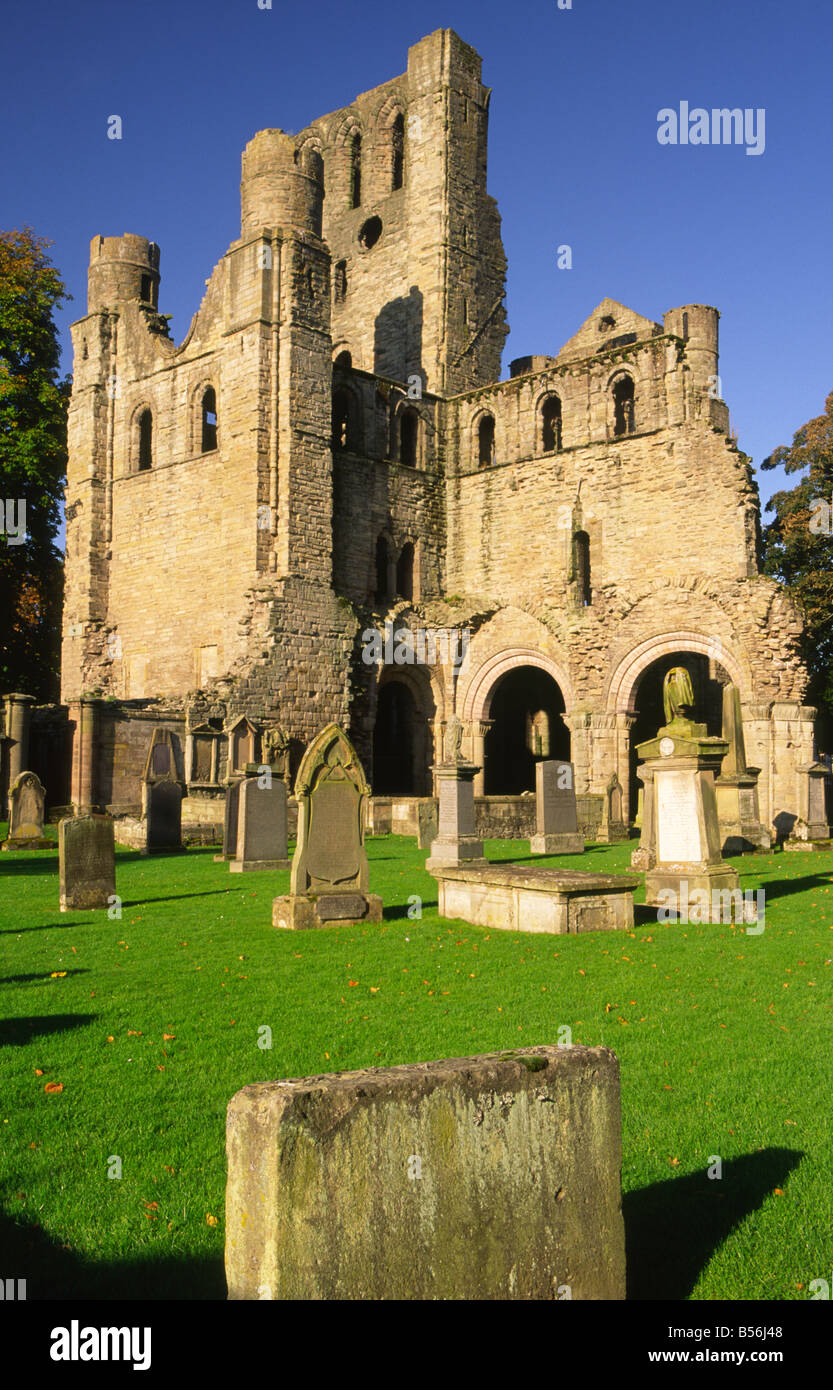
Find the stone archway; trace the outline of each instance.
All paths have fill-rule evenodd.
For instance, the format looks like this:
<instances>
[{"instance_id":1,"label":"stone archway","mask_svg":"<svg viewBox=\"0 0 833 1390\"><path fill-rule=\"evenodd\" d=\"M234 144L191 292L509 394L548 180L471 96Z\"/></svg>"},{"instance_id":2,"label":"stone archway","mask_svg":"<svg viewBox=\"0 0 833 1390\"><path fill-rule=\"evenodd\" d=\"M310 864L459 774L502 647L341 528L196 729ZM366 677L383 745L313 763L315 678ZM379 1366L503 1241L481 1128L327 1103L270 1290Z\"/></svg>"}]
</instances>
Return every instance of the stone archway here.
<instances>
[{"instance_id":1,"label":"stone archway","mask_svg":"<svg viewBox=\"0 0 833 1390\"><path fill-rule=\"evenodd\" d=\"M409 670L386 668L391 674L382 673L376 695L373 734L373 764L372 787L374 796L423 796L431 794L431 766L433 759L432 727L435 715L435 701L430 679L420 679Z\"/></svg>"},{"instance_id":2,"label":"stone archway","mask_svg":"<svg viewBox=\"0 0 833 1390\"><path fill-rule=\"evenodd\" d=\"M463 704L463 717L472 727L472 757L481 769L475 781L475 794L510 795L526 790L535 790L535 761L546 755L568 760L570 756L570 731L563 717L569 697L569 686L561 671L551 659L534 650L514 649L498 654L483 664L470 683ZM530 730L545 730L549 741L536 752L530 746Z\"/></svg>"},{"instance_id":3,"label":"stone archway","mask_svg":"<svg viewBox=\"0 0 833 1390\"><path fill-rule=\"evenodd\" d=\"M710 735L719 735L721 728L721 687L730 681L740 687L742 700L749 699L750 685L748 671L732 650L717 636L706 637L696 632L682 630L656 636L639 644L619 664L610 677L607 695L607 720L616 728L615 768L626 796L628 817L632 820L636 812L639 783L636 774L638 759L635 750L637 745L653 736L664 720L662 705L662 682L668 669L675 665L686 665L691 674L697 702L697 718L707 726Z\"/></svg>"}]
</instances>

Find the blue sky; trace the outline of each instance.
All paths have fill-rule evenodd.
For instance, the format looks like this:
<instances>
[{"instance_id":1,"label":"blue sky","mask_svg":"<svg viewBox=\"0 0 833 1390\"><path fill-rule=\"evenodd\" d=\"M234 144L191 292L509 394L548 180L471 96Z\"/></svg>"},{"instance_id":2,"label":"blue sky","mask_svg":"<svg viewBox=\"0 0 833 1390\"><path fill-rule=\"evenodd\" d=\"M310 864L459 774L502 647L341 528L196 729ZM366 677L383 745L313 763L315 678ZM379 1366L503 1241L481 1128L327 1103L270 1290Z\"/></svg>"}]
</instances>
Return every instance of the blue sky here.
<instances>
[{"instance_id":1,"label":"blue sky","mask_svg":"<svg viewBox=\"0 0 833 1390\"><path fill-rule=\"evenodd\" d=\"M833 93L829 76L833 13L828 0L700 0L690 7L671 0L577 0L562 10L556 0L510 5L492 0L387 4L322 1L314 7L258 0L146 0L140 7L86 0L74 4L4 0L3 35L6 61L0 101L4 137L2 227L29 224L55 242L52 254L74 298L60 315L62 331L85 311L89 242L94 235L138 232L161 246L160 311L173 314L172 333L181 342L215 263L239 232L240 154L255 130L274 125L292 131L406 69L407 47L438 27L452 27L483 56L483 79L491 88L489 190L498 199L509 263L507 308L511 330L504 359L557 350L607 294L657 321L669 307L700 301L721 309L721 381L739 443L757 464L822 407L833 381L831 293ZM660 146L656 113L683 101L696 106L765 109L765 153L750 157L741 146ZM777 472L757 475L764 498L781 483ZM556 247L571 245L573 269L557 269ZM107 117L122 116L123 140L107 139Z\"/></svg>"}]
</instances>

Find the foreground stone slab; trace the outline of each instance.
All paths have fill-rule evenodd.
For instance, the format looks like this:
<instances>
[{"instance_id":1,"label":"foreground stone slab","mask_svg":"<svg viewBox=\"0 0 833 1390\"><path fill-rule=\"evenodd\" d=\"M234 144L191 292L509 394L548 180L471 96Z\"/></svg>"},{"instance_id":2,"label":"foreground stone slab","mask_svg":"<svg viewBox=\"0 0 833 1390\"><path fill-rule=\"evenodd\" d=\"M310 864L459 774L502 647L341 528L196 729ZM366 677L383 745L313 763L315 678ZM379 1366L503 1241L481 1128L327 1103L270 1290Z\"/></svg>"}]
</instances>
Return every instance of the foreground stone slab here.
<instances>
[{"instance_id":1,"label":"foreground stone slab","mask_svg":"<svg viewBox=\"0 0 833 1390\"><path fill-rule=\"evenodd\" d=\"M115 864L114 821L109 815L92 815L63 819L58 827L59 871L59 902L61 911L109 908L115 895Z\"/></svg>"},{"instance_id":2,"label":"foreground stone slab","mask_svg":"<svg viewBox=\"0 0 833 1390\"><path fill-rule=\"evenodd\" d=\"M486 1055L246 1086L230 1100L227 1117L226 1273L230 1300L426 1299L604 1300L625 1298L624 1228L621 1207L621 1118L618 1058L607 1048L545 1046Z\"/></svg>"},{"instance_id":3,"label":"foreground stone slab","mask_svg":"<svg viewBox=\"0 0 833 1390\"><path fill-rule=\"evenodd\" d=\"M491 864L481 867L446 868L433 871L438 883L438 910L441 917L454 918L491 928L555 934L572 934L585 932L630 929L633 925L633 892L641 883L638 875L600 875L584 872L500 864Z\"/></svg>"}]
</instances>

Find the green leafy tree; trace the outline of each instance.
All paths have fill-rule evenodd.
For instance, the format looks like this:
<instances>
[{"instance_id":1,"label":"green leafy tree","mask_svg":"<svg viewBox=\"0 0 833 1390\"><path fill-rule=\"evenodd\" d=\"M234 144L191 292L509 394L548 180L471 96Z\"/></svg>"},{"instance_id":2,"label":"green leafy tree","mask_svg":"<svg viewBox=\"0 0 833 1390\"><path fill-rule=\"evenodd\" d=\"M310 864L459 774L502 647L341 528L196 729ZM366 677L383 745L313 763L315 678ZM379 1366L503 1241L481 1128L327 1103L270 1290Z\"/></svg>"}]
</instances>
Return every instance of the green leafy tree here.
<instances>
[{"instance_id":1,"label":"green leafy tree","mask_svg":"<svg viewBox=\"0 0 833 1390\"><path fill-rule=\"evenodd\" d=\"M0 232L0 521L0 691L21 690L45 701L58 698L63 565L56 542L61 520L60 506L66 470L69 379L59 379L60 348L52 312L70 296L46 252L51 243L25 227L20 231Z\"/></svg>"},{"instance_id":2,"label":"green leafy tree","mask_svg":"<svg viewBox=\"0 0 833 1390\"><path fill-rule=\"evenodd\" d=\"M825 413L809 421L796 432L791 446L780 446L761 466L766 470L782 465L788 474L805 473L793 488L775 493L766 507L775 517L764 529L764 573L784 582L802 610L806 624L804 658L811 676L807 699L826 714L825 722L828 732L833 726L833 503L833 391L825 401Z\"/></svg>"}]
</instances>

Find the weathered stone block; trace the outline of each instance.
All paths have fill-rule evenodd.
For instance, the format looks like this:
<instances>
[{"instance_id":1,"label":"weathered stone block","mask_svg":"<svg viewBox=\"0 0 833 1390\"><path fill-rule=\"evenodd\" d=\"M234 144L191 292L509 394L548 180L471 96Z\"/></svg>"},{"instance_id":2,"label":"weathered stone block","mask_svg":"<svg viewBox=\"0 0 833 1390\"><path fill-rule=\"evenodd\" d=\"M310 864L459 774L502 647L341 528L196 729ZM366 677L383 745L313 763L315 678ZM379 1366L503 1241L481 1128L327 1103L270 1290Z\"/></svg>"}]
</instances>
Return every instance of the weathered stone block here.
<instances>
[{"instance_id":1,"label":"weathered stone block","mask_svg":"<svg viewBox=\"0 0 833 1390\"><path fill-rule=\"evenodd\" d=\"M433 870L438 882L438 912L441 917L461 920L488 928L556 934L575 934L589 931L630 930L633 925L633 890L640 885L637 875L607 875L496 863L478 867L461 865Z\"/></svg>"},{"instance_id":2,"label":"weathered stone block","mask_svg":"<svg viewBox=\"0 0 833 1390\"><path fill-rule=\"evenodd\" d=\"M539 1299L624 1299L625 1258L620 1179L621 1129L618 1059L606 1048L544 1046L488 1055L250 1085L231 1098L227 1119L226 1272L230 1299L324 1300Z\"/></svg>"}]
</instances>

